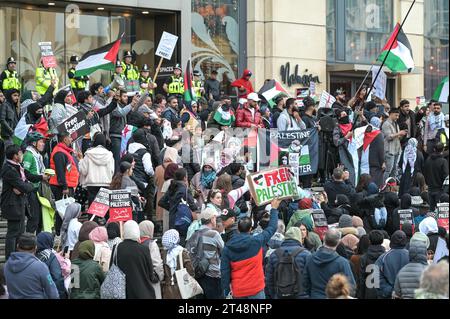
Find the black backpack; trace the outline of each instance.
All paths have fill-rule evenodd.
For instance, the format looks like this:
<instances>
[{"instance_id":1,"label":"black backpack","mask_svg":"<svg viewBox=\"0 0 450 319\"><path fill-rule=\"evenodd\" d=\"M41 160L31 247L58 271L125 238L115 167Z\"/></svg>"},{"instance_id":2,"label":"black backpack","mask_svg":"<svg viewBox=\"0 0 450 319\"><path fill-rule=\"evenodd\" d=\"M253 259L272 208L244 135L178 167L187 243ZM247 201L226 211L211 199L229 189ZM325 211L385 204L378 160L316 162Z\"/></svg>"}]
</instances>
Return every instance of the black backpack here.
<instances>
[{"instance_id":1,"label":"black backpack","mask_svg":"<svg viewBox=\"0 0 450 319\"><path fill-rule=\"evenodd\" d=\"M290 254L285 250L286 249L282 247L277 249L274 253L278 256L279 260L278 264L275 270L274 276L275 288L275 292L280 299L293 299L298 295L299 291L298 279L300 275L295 263L295 259L297 255L305 250L302 246L296 249Z\"/></svg>"},{"instance_id":2,"label":"black backpack","mask_svg":"<svg viewBox=\"0 0 450 319\"><path fill-rule=\"evenodd\" d=\"M203 240L203 235L209 229L199 230L195 231L193 235L189 239L186 243L186 248L190 256L192 264L194 271L194 278L198 279L204 276L208 270L210 264L209 259L205 258Z\"/></svg>"}]
</instances>

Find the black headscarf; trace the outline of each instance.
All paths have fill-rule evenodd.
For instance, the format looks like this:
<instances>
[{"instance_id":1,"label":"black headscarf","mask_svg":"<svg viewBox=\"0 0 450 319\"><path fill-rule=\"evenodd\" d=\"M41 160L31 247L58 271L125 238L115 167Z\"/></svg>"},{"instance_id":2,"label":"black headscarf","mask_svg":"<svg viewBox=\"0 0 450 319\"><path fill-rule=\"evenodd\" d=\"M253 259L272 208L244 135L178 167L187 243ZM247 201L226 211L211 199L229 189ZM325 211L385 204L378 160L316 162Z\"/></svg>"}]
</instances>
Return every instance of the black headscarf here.
<instances>
[{"instance_id":1,"label":"black headscarf","mask_svg":"<svg viewBox=\"0 0 450 319\"><path fill-rule=\"evenodd\" d=\"M110 240L120 237L120 229L119 224L115 222L111 222L106 225L108 235L108 239Z\"/></svg>"},{"instance_id":2,"label":"black headscarf","mask_svg":"<svg viewBox=\"0 0 450 319\"><path fill-rule=\"evenodd\" d=\"M56 104L56 103L60 104L65 105L65 99L69 93L68 91L64 90L59 90L54 99L54 103Z\"/></svg>"},{"instance_id":3,"label":"black headscarf","mask_svg":"<svg viewBox=\"0 0 450 319\"><path fill-rule=\"evenodd\" d=\"M401 198L400 207L402 209L407 209L411 208L412 202L412 198L410 194L403 194Z\"/></svg>"}]
</instances>

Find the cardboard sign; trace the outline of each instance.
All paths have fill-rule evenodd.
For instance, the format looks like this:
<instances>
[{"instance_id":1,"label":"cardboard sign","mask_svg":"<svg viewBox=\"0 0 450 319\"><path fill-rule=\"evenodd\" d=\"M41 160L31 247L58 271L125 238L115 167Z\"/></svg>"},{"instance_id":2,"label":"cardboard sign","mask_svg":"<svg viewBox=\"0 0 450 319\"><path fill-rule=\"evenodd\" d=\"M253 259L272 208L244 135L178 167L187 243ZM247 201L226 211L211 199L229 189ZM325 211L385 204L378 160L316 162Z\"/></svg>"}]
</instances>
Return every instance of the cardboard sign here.
<instances>
[{"instance_id":1,"label":"cardboard sign","mask_svg":"<svg viewBox=\"0 0 450 319\"><path fill-rule=\"evenodd\" d=\"M275 198L286 199L298 197L298 191L294 175L289 167L280 167L282 168L270 169L255 173L247 176L251 194L256 203L257 206L268 204Z\"/></svg>"},{"instance_id":2,"label":"cardboard sign","mask_svg":"<svg viewBox=\"0 0 450 319\"><path fill-rule=\"evenodd\" d=\"M314 230L319 236L322 241L325 235L325 234L328 230L328 226L327 219L323 210L321 209L314 209L311 214L312 218L313 218L314 224L315 229Z\"/></svg>"},{"instance_id":3,"label":"cardboard sign","mask_svg":"<svg viewBox=\"0 0 450 319\"><path fill-rule=\"evenodd\" d=\"M41 52L42 61L45 68L56 68L57 66L57 62L52 49L52 42L39 42L38 44L40 48Z\"/></svg>"},{"instance_id":4,"label":"cardboard sign","mask_svg":"<svg viewBox=\"0 0 450 319\"><path fill-rule=\"evenodd\" d=\"M131 193L129 190L117 190L111 191L110 198L110 212L109 210L110 216L108 222L116 222L132 220L132 214Z\"/></svg>"},{"instance_id":5,"label":"cardboard sign","mask_svg":"<svg viewBox=\"0 0 450 319\"><path fill-rule=\"evenodd\" d=\"M374 80L379 70L380 72L378 76L378 77L374 83L373 86L372 94L382 100L385 99L386 88L387 80L387 76L382 70L381 71L379 66L374 66L372 69L372 77Z\"/></svg>"},{"instance_id":6,"label":"cardboard sign","mask_svg":"<svg viewBox=\"0 0 450 319\"><path fill-rule=\"evenodd\" d=\"M402 230L403 225L405 222L409 222L412 225L413 229L413 234L414 232L413 210L411 209L406 209L404 210L398 210L400 225L400 230Z\"/></svg>"},{"instance_id":7,"label":"cardboard sign","mask_svg":"<svg viewBox=\"0 0 450 319\"><path fill-rule=\"evenodd\" d=\"M172 34L164 31L160 41L157 49L155 55L159 56L165 59L170 60L172 57L174 49L175 49L178 38L179 37Z\"/></svg>"},{"instance_id":8,"label":"cardboard sign","mask_svg":"<svg viewBox=\"0 0 450 319\"><path fill-rule=\"evenodd\" d=\"M323 91L321 95L319 106L318 108L331 108L332 104L336 101L336 98L327 92L325 91Z\"/></svg>"},{"instance_id":9,"label":"cardboard sign","mask_svg":"<svg viewBox=\"0 0 450 319\"><path fill-rule=\"evenodd\" d=\"M91 205L90 206L87 212L89 214L101 217L103 218L105 216L109 209L110 201L110 197L111 191L107 189L103 188L100 188L100 189Z\"/></svg>"},{"instance_id":10,"label":"cardboard sign","mask_svg":"<svg viewBox=\"0 0 450 319\"><path fill-rule=\"evenodd\" d=\"M315 96L316 94L316 83L312 81L310 81L310 85L309 89L310 93L310 96Z\"/></svg>"},{"instance_id":11,"label":"cardboard sign","mask_svg":"<svg viewBox=\"0 0 450 319\"><path fill-rule=\"evenodd\" d=\"M82 137L86 134L90 132L90 127L87 120L84 112L80 111L69 118L59 125L57 126L57 130L59 134L67 132L71 137L74 141Z\"/></svg>"},{"instance_id":12,"label":"cardboard sign","mask_svg":"<svg viewBox=\"0 0 450 319\"><path fill-rule=\"evenodd\" d=\"M437 222L439 227L442 227L446 229L447 233L449 232L449 203L439 203L438 205L437 203L437 208L438 212L437 217Z\"/></svg>"}]
</instances>

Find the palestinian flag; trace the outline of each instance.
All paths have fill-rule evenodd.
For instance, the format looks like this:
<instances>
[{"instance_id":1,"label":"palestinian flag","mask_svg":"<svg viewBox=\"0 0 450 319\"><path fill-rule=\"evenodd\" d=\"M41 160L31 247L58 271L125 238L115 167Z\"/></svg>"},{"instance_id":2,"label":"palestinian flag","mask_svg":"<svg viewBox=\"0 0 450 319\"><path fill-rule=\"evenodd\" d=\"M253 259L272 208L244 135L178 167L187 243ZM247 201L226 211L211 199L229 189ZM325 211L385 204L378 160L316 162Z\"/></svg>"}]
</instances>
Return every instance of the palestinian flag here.
<instances>
[{"instance_id":1,"label":"palestinian flag","mask_svg":"<svg viewBox=\"0 0 450 319\"><path fill-rule=\"evenodd\" d=\"M184 76L184 102L189 103L196 100L195 96L195 92L192 86L191 62L190 59L189 61L188 59Z\"/></svg>"},{"instance_id":2,"label":"palestinian flag","mask_svg":"<svg viewBox=\"0 0 450 319\"><path fill-rule=\"evenodd\" d=\"M21 118L18 123L14 131L13 139L13 143L18 146L21 146L25 138L29 131L31 131L32 125L30 124L26 124L26 119L25 121L26 114L26 112Z\"/></svg>"},{"instance_id":3,"label":"palestinian flag","mask_svg":"<svg viewBox=\"0 0 450 319\"><path fill-rule=\"evenodd\" d=\"M433 99L438 101L441 102L447 103L448 102L449 92L449 78L447 77L442 80L442 81L438 86L436 90L433 95Z\"/></svg>"},{"instance_id":4,"label":"palestinian flag","mask_svg":"<svg viewBox=\"0 0 450 319\"><path fill-rule=\"evenodd\" d=\"M309 165L311 162L309 150L309 147L306 143L301 149L301 151L299 161L299 165Z\"/></svg>"},{"instance_id":5,"label":"palestinian flag","mask_svg":"<svg viewBox=\"0 0 450 319\"><path fill-rule=\"evenodd\" d=\"M400 29L400 25L398 22L393 32L377 60L378 61L383 62L386 58L385 64L391 71L395 73L402 72L411 72L414 68L414 63L412 51L410 43L403 31ZM390 47L392 49L389 51Z\"/></svg>"},{"instance_id":6,"label":"palestinian flag","mask_svg":"<svg viewBox=\"0 0 450 319\"><path fill-rule=\"evenodd\" d=\"M276 105L275 100L277 97L281 96L285 97L289 97L289 94L287 92L280 83L275 80L271 80L267 82L263 85L263 87L259 90L258 94L263 96L269 104L270 107L272 108Z\"/></svg>"},{"instance_id":7,"label":"palestinian flag","mask_svg":"<svg viewBox=\"0 0 450 319\"><path fill-rule=\"evenodd\" d=\"M137 129L137 127L130 125L126 125L122 132L121 145L121 157L127 153L127 148L128 142L132 136L133 134Z\"/></svg>"},{"instance_id":8,"label":"palestinian flag","mask_svg":"<svg viewBox=\"0 0 450 319\"><path fill-rule=\"evenodd\" d=\"M222 107L223 106L220 106L215 113L213 119L222 126L231 126L234 121L235 123L235 116L231 108L227 111L224 111Z\"/></svg>"},{"instance_id":9,"label":"palestinian flag","mask_svg":"<svg viewBox=\"0 0 450 319\"><path fill-rule=\"evenodd\" d=\"M89 51L82 56L79 63L76 68L75 76L79 77L83 76L87 76L95 71L100 69L104 70L113 71L114 70L117 57L120 48L122 37L116 41L96 49Z\"/></svg>"}]
</instances>

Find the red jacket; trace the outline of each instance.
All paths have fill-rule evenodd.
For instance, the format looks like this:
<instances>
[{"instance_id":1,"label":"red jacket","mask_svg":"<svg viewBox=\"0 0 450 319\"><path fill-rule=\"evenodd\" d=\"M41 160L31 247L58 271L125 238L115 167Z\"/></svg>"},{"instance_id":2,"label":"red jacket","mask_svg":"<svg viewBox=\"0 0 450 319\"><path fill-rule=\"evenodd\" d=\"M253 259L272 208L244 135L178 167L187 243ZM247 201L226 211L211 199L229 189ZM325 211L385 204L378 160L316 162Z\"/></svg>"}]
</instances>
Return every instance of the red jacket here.
<instances>
[{"instance_id":1,"label":"red jacket","mask_svg":"<svg viewBox=\"0 0 450 319\"><path fill-rule=\"evenodd\" d=\"M252 113L248 108L248 104L245 104L242 108L238 109L236 113L236 127L249 128L250 128L252 124L256 125L260 128L264 128L264 123L263 125L262 118L261 113L260 113L258 108L255 109L255 114L253 120Z\"/></svg>"},{"instance_id":2,"label":"red jacket","mask_svg":"<svg viewBox=\"0 0 450 319\"><path fill-rule=\"evenodd\" d=\"M251 70L245 69L241 78L232 82L231 86L234 87L238 88L238 97L241 98L247 98L248 94L253 93L254 91L252 84L250 81L245 79L246 75L251 74ZM239 91L239 87L244 87L246 91L243 92Z\"/></svg>"}]
</instances>

